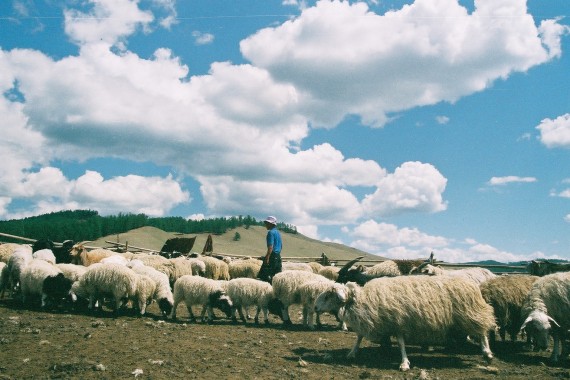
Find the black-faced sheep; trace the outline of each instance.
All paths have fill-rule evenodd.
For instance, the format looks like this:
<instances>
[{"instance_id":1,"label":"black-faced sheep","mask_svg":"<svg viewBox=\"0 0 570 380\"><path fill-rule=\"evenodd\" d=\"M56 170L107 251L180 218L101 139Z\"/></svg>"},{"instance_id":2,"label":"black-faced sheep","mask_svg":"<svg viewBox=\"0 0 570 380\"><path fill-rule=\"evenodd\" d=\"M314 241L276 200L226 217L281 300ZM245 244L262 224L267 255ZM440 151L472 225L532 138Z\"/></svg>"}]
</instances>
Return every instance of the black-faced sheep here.
<instances>
[{"instance_id":1,"label":"black-faced sheep","mask_svg":"<svg viewBox=\"0 0 570 380\"><path fill-rule=\"evenodd\" d=\"M321 312L343 308L342 318L357 334L357 339L348 357L355 357L362 339L366 338L375 341L381 341L387 336L396 336L402 355L400 370L405 371L411 367L405 351L405 341L425 345L446 343L457 334L463 334L480 339L482 352L485 359L489 360L493 357L488 344L487 332L495 327L493 310L483 299L477 285L463 279L444 276L434 277L399 276L392 278L380 278L369 281L363 288L353 282L341 287L332 287L318 296L315 305L315 311Z\"/></svg>"},{"instance_id":2,"label":"black-faced sheep","mask_svg":"<svg viewBox=\"0 0 570 380\"><path fill-rule=\"evenodd\" d=\"M506 276L499 276L489 280L480 285L480 289L483 297L487 303L493 307L499 333L503 342L507 333L509 333L511 341L515 341L523 321L521 314L524 301L532 286L539 277L526 275L508 275ZM491 337L491 341L494 341L494 331Z\"/></svg>"},{"instance_id":3,"label":"black-faced sheep","mask_svg":"<svg viewBox=\"0 0 570 380\"><path fill-rule=\"evenodd\" d=\"M269 324L268 313L268 306L270 301L274 298L272 285L266 282L256 279L243 277L230 280L226 283L224 287L233 304L232 311L232 321L238 321L234 313L237 308L241 320L245 323L247 322L242 309L251 306L256 306L257 308L254 320L257 325L259 322L259 313L263 311L265 324Z\"/></svg>"},{"instance_id":4,"label":"black-faced sheep","mask_svg":"<svg viewBox=\"0 0 570 380\"><path fill-rule=\"evenodd\" d=\"M142 264L132 266L132 270L139 275L145 275L154 280L156 286L154 295L153 296L158 305L163 317L165 318L171 314L174 302L169 279L167 275L151 267Z\"/></svg>"},{"instance_id":5,"label":"black-faced sheep","mask_svg":"<svg viewBox=\"0 0 570 380\"><path fill-rule=\"evenodd\" d=\"M173 290L174 302L171 317L175 321L177 307L180 302L184 301L188 311L190 321L195 322L195 318L192 309L192 305L202 305L201 319L203 323L206 310L208 311L208 322L213 322L213 308L217 308L226 314L228 318L231 317L231 310L232 304L231 300L227 295L218 281L212 279L189 275L186 275L179 278L174 285L174 292Z\"/></svg>"},{"instance_id":6,"label":"black-faced sheep","mask_svg":"<svg viewBox=\"0 0 570 380\"><path fill-rule=\"evenodd\" d=\"M33 243L32 247L32 251L35 252L43 249L47 249L51 250L54 254L57 263L71 263L71 255L70 253L73 248L74 244L73 240L65 240L61 245L54 243L48 239L40 239Z\"/></svg>"},{"instance_id":7,"label":"black-faced sheep","mask_svg":"<svg viewBox=\"0 0 570 380\"><path fill-rule=\"evenodd\" d=\"M81 276L86 272L88 268L84 266L80 265L65 263L59 263L61 264L56 264L56 268L57 266L63 273L65 277L69 279L73 282L78 281Z\"/></svg>"},{"instance_id":8,"label":"black-faced sheep","mask_svg":"<svg viewBox=\"0 0 570 380\"><path fill-rule=\"evenodd\" d=\"M402 259L388 260L375 265L369 268L363 266L359 266L355 268L351 267L363 257L359 257L350 261L341 268L336 281L340 283L355 282L361 286L374 278L387 277L392 277L406 275L410 272L411 268L424 262L421 260L406 260Z\"/></svg>"},{"instance_id":9,"label":"black-faced sheep","mask_svg":"<svg viewBox=\"0 0 570 380\"><path fill-rule=\"evenodd\" d=\"M552 362L557 362L561 353L560 347L564 342L570 328L570 272L564 272L547 275L538 279L533 285L525 300L523 308L523 318L525 318L521 330L525 329L532 339L537 349L547 349L549 340L549 333L553 335L554 346L551 356Z\"/></svg>"},{"instance_id":10,"label":"black-faced sheep","mask_svg":"<svg viewBox=\"0 0 570 380\"><path fill-rule=\"evenodd\" d=\"M66 278L61 271L54 265L44 260L38 259L32 259L29 263L21 272L20 277L22 301L25 306L29 302L30 298L37 297L41 297L41 306L46 307L49 303L55 305L70 294L72 281Z\"/></svg>"}]
</instances>

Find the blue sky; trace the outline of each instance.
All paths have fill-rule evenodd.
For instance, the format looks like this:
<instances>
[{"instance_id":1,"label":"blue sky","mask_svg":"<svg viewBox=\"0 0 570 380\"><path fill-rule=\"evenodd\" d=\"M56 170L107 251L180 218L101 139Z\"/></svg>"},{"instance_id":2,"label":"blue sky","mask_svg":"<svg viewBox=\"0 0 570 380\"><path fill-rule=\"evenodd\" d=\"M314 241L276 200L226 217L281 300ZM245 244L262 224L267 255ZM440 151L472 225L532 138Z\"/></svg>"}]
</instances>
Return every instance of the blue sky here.
<instances>
[{"instance_id":1,"label":"blue sky","mask_svg":"<svg viewBox=\"0 0 570 380\"><path fill-rule=\"evenodd\" d=\"M70 209L93 209L104 215L128 212L191 218L250 215L260 219L272 214L310 237L343 243L375 254L396 258L426 257L434 250L437 259L457 262L492 259L502 261L570 257L570 2L558 0L435 0L350 2L332 1L231 1L119 0L47 1L16 0L0 2L0 159L0 219L11 219Z\"/></svg>"}]
</instances>

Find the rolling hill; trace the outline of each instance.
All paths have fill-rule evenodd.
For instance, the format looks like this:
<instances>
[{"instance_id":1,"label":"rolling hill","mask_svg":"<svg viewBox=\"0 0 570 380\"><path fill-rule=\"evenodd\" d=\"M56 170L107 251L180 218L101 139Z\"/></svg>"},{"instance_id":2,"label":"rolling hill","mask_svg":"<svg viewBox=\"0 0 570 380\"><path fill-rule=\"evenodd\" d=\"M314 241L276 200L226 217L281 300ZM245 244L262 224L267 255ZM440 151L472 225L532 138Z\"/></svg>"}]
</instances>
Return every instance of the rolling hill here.
<instances>
[{"instance_id":1,"label":"rolling hill","mask_svg":"<svg viewBox=\"0 0 570 380\"><path fill-rule=\"evenodd\" d=\"M283 260L305 257L315 258L320 257L323 252L333 261L347 261L364 255L364 261L375 260L384 260L385 258L367 253L341 244L321 241L309 238L301 234L294 234L282 233L283 245ZM87 246L104 247L112 247L107 241L120 243L135 247L140 247L159 251L166 240L175 237L197 237L192 251L200 253L204 248L208 235L207 233L197 234L181 234L166 232L157 228L147 226L131 230L120 234L107 236L88 243ZM240 255L256 257L264 255L266 251L265 241L266 229L261 226L250 226L249 228L241 227L228 231L221 235L212 235L214 253L230 255ZM236 232L240 235L240 240L235 241Z\"/></svg>"}]
</instances>

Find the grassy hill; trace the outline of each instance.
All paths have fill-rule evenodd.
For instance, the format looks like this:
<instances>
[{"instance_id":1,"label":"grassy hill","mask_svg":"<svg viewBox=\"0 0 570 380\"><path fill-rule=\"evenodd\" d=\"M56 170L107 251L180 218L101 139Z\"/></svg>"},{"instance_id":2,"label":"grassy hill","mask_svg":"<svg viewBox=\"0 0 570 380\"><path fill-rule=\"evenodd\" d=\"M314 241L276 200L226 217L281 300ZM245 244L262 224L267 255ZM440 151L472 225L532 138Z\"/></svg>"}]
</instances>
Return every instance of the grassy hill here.
<instances>
[{"instance_id":1,"label":"grassy hill","mask_svg":"<svg viewBox=\"0 0 570 380\"><path fill-rule=\"evenodd\" d=\"M282 233L283 245L283 250L282 254L284 259L292 259L300 257L310 257L315 258L320 257L323 252L332 260L346 261L361 256L365 256L365 260L377 260L385 258L361 251L341 244L325 242L309 238L301 234L294 234ZM255 257L263 256L266 251L265 238L267 230L261 226L250 226L248 229L241 227L228 231L221 235L212 235L214 253L233 255L245 255ZM166 232L153 227L142 227L120 234L103 237L87 244L91 246L102 247L112 247L106 241L118 242L124 244L128 242L128 246L140 247L159 251L166 240L175 237L197 237L192 252L202 252L209 234L179 234ZM237 242L234 239L236 232L241 236Z\"/></svg>"}]
</instances>

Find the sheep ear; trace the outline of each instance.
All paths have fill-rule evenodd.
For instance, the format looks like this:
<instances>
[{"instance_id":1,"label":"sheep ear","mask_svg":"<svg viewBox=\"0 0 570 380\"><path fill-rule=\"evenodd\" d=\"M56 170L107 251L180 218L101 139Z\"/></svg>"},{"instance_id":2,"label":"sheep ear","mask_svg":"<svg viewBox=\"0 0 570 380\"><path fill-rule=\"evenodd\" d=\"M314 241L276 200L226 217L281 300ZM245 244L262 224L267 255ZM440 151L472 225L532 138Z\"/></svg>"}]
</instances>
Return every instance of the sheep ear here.
<instances>
[{"instance_id":1,"label":"sheep ear","mask_svg":"<svg viewBox=\"0 0 570 380\"><path fill-rule=\"evenodd\" d=\"M560 326L552 317L548 316L547 317L549 321L550 321L559 328L560 328Z\"/></svg>"},{"instance_id":2,"label":"sheep ear","mask_svg":"<svg viewBox=\"0 0 570 380\"><path fill-rule=\"evenodd\" d=\"M529 316L524 322L521 327L520 330L521 331L525 328L528 323L532 321L532 318Z\"/></svg>"}]
</instances>

